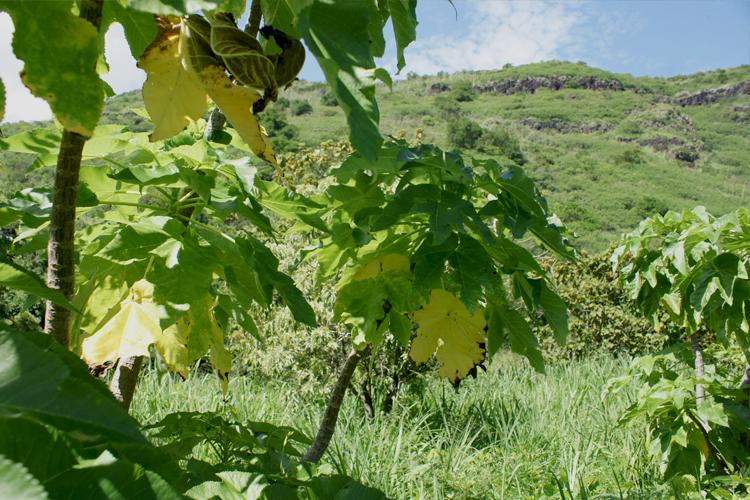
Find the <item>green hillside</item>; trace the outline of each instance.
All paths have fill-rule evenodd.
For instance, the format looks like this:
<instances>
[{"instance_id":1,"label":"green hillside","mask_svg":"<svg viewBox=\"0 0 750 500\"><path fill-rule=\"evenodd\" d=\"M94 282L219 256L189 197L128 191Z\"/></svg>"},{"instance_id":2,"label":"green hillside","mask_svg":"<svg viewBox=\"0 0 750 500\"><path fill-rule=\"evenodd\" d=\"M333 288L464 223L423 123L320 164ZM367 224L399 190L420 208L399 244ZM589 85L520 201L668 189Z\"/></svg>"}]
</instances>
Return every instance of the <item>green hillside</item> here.
<instances>
[{"instance_id":1,"label":"green hillside","mask_svg":"<svg viewBox=\"0 0 750 500\"><path fill-rule=\"evenodd\" d=\"M529 174L539 182L552 208L577 237L573 238L582 249L600 250L645 217L666 209L680 209L702 204L718 215L746 203L750 172L750 66L665 78L637 77L606 72L581 63L549 62L496 70L429 76L410 75L406 80L395 82L392 91L384 86L378 89L383 133L411 138L420 130L424 141L447 147L457 145L474 150L477 156L506 156L523 163ZM283 99L266 111L266 125L279 149L296 149L349 135L343 112L328 96L324 83L298 82L282 94ZM149 123L129 110L143 106L137 91L109 98L103 123L126 123L136 130L148 130ZM4 156L0 161L15 168L3 173L15 182L4 183L5 191L22 180L17 166L22 158ZM6 136L29 126L25 124L3 125Z\"/></svg>"}]
</instances>

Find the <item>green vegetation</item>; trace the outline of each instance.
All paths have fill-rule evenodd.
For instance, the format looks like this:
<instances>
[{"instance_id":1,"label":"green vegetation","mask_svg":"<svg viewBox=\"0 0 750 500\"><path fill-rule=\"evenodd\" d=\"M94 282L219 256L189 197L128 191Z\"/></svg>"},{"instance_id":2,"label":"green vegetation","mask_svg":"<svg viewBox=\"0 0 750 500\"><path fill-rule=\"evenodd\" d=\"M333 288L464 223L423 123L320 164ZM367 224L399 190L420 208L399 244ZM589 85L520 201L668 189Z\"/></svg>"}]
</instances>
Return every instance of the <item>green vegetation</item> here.
<instances>
[{"instance_id":1,"label":"green vegetation","mask_svg":"<svg viewBox=\"0 0 750 500\"><path fill-rule=\"evenodd\" d=\"M585 360L550 365L546 376L534 372L523 359L505 354L497 357L487 373L464 383L458 392L430 376L399 396L391 414L367 418L356 398L347 399L331 449L331 463L336 470L384 491L391 498L560 498L559 489L576 498L601 494L640 498L673 498L672 488L660 484L657 467L647 459L642 428L636 425L617 427L617 416L628 405L633 393L627 392L603 402L600 395L608 379L626 370L627 359L616 360L607 355L594 355ZM270 421L280 425L290 425L309 433L315 428L323 399L312 405L308 395L300 394L297 385L248 377L230 382L230 400L224 404L216 382L202 375L185 382L152 374L141 380L141 388L133 403L133 413L138 419L151 424L169 412L215 410L243 421Z\"/></svg>"},{"instance_id":2,"label":"green vegetation","mask_svg":"<svg viewBox=\"0 0 750 500\"><path fill-rule=\"evenodd\" d=\"M201 0L199 14L172 0L127 3L83 0L36 12L25 3L0 0L14 23L14 51L23 62L27 86L50 104L58 124L9 124L0 138L0 286L0 488L6 496L29 498L359 499L406 498L732 498L750 493L750 217L744 208L750 140L750 66L672 78L635 78L562 61L426 78L412 73L394 85L375 61L385 53L384 27L391 22L400 71L405 47L417 37L415 1L387 0L364 9L350 2L252 0L246 27L235 23L246 7L241 0ZM96 72L103 59L101 35L112 22L122 23L132 53L148 76L143 90L105 100L107 88ZM325 73L326 84L296 81L306 57L316 57ZM646 217L614 250L611 241Z\"/></svg>"}]
</instances>

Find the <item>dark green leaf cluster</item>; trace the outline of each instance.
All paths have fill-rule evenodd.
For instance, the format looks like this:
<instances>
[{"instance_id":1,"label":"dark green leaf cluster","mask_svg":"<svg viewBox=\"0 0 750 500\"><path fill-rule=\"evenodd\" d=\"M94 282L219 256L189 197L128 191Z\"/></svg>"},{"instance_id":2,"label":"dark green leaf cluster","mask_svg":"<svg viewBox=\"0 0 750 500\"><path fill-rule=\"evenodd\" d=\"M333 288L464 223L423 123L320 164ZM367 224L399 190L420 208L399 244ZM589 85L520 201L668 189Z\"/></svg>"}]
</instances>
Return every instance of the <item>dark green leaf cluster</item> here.
<instances>
[{"instance_id":1,"label":"dark green leaf cluster","mask_svg":"<svg viewBox=\"0 0 750 500\"><path fill-rule=\"evenodd\" d=\"M340 183L330 186L316 201L325 207L322 214L327 224L318 247L306 254L318 261L320 278L332 277L341 270L347 270L340 280L337 309L341 318L345 315L355 327L355 340L379 343L383 328L389 326L396 337L408 341L411 329L401 318L425 300L431 289L444 289L456 294L471 312L482 306L487 309L489 320L487 347L490 356L508 340L512 349L527 356L538 369L543 369L538 345L527 321L516 309L516 303L523 304L528 311L544 314L562 343L567 332L566 306L549 287L546 274L527 247L514 241L529 237L527 244L538 245L562 258L572 258L572 252L534 184L515 163L504 167L494 160L465 160L458 154L444 151L432 145L409 146L402 140L385 144L376 162L370 162L360 154L354 154L331 173ZM383 272L365 281L352 281L353 274L369 261L394 255L404 255L409 261L409 272Z\"/></svg>"},{"instance_id":2,"label":"dark green leaf cluster","mask_svg":"<svg viewBox=\"0 0 750 500\"><path fill-rule=\"evenodd\" d=\"M636 231L627 235L612 256L613 264L618 268L629 295L647 315L654 315L661 309L667 313L673 322L684 328L689 335L700 327L705 327L726 341L731 336L739 343L750 363L750 326L746 312L750 303L750 279L747 274L750 266L750 216L744 208L718 218L713 217L701 206L689 211L671 212L643 220Z\"/></svg>"},{"instance_id":3,"label":"dark green leaf cluster","mask_svg":"<svg viewBox=\"0 0 750 500\"><path fill-rule=\"evenodd\" d=\"M698 479L707 476L723 475L739 471L750 459L748 443L750 424L750 412L747 407L748 395L744 389L735 387L735 374L711 362L705 366L705 375L697 378L692 371L692 354L689 345L680 344L663 354L644 356L635 360L626 375L610 380L604 392L611 394L634 387L638 388L637 398L621 417L621 423L645 420L648 426L649 452L660 464L660 470L665 480L673 480L685 475ZM696 391L698 384L705 390L705 398L699 402Z\"/></svg>"}]
</instances>

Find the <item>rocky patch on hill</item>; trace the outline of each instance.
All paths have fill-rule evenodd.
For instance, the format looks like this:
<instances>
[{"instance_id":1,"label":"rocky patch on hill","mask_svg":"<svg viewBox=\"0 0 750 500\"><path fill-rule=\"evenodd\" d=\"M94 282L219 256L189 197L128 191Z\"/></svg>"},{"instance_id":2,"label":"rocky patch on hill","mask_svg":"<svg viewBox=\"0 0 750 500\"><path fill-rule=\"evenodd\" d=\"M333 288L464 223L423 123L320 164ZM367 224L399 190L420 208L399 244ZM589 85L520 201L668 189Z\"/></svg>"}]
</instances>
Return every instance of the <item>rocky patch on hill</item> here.
<instances>
[{"instance_id":1,"label":"rocky patch on hill","mask_svg":"<svg viewBox=\"0 0 750 500\"><path fill-rule=\"evenodd\" d=\"M741 94L750 95L750 80L745 80L734 85L710 89L706 89L693 93L677 97L672 101L676 104L682 106L697 106L711 104L723 98L736 96Z\"/></svg>"},{"instance_id":2,"label":"rocky patch on hill","mask_svg":"<svg viewBox=\"0 0 750 500\"><path fill-rule=\"evenodd\" d=\"M523 125L532 129L539 131L551 130L560 133L580 133L584 134L597 133L602 133L611 130L614 126L610 123L598 121L590 123L578 123L554 118L541 120L533 118L525 118L519 121Z\"/></svg>"}]
</instances>

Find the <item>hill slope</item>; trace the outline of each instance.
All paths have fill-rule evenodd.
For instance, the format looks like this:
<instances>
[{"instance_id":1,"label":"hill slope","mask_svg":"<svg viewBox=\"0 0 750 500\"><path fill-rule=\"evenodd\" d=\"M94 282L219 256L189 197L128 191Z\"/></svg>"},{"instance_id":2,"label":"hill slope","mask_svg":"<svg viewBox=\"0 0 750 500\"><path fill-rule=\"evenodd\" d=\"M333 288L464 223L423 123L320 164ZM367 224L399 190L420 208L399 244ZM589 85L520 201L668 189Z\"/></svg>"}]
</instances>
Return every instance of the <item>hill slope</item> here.
<instances>
[{"instance_id":1,"label":"hill slope","mask_svg":"<svg viewBox=\"0 0 750 500\"><path fill-rule=\"evenodd\" d=\"M746 204L750 179L750 66L669 78L641 78L604 72L581 63L549 62L497 70L421 77L413 75L394 84L393 90L379 89L383 133L411 137L420 129L424 140L448 148L457 142L474 147L476 156L506 156L525 162L524 167L539 182L555 213L576 233L578 245L589 250L601 250L644 217L668 209L680 209L702 204L719 214ZM348 133L342 110L327 99L325 85L301 81L281 95L292 103L279 102L268 112L294 126L283 130L278 124L266 124L280 147L312 146L324 140L345 138ZM128 110L143 105L136 91L109 99L103 122L128 124L139 131L150 125ZM6 134L23 129L25 125L2 126ZM305 112L299 101L307 101L313 108Z\"/></svg>"}]
</instances>

